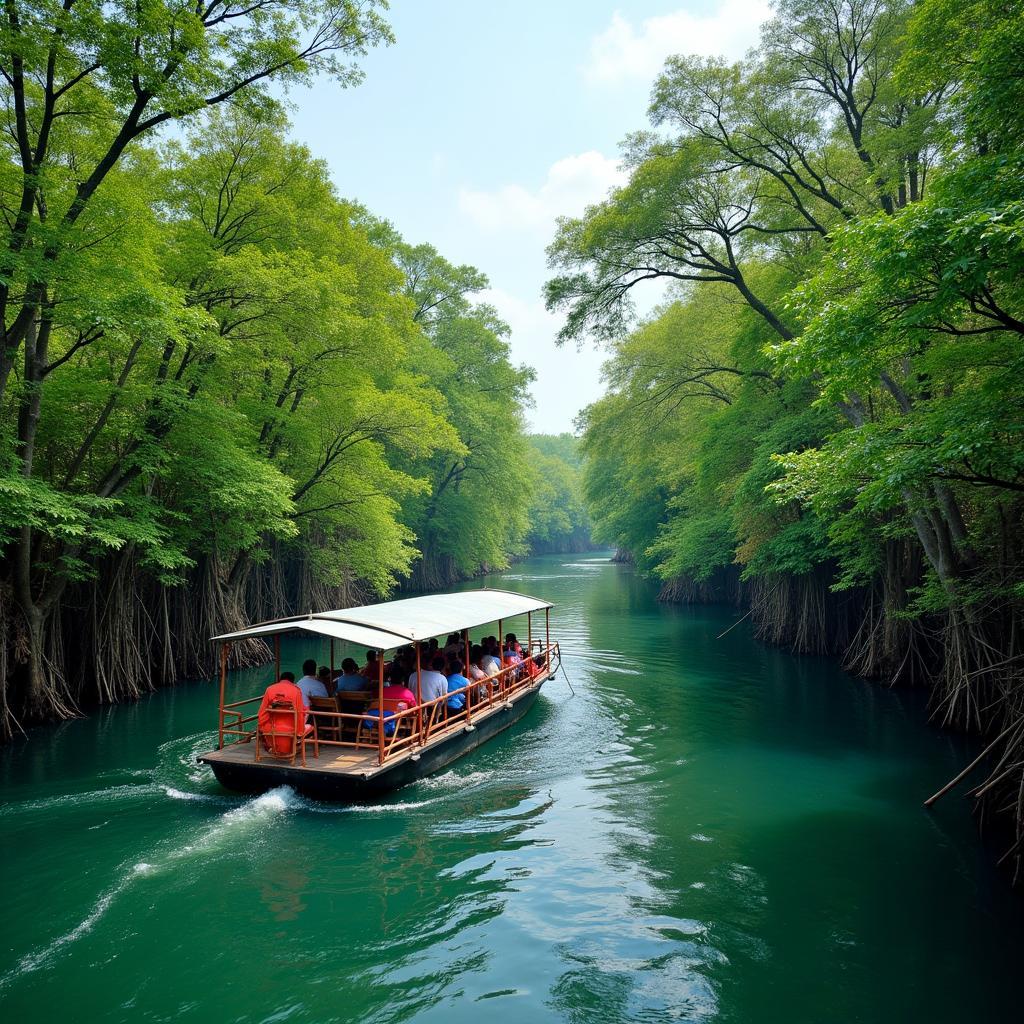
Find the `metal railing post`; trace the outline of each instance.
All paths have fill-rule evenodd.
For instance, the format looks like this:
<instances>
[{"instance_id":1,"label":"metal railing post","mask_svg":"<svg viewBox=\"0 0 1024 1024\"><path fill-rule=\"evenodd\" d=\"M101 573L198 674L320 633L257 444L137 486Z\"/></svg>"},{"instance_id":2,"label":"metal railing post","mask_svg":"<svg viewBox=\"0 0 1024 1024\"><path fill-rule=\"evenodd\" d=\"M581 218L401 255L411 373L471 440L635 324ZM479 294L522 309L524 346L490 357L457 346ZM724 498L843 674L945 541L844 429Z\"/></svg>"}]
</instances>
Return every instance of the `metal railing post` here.
<instances>
[{"instance_id":1,"label":"metal railing post","mask_svg":"<svg viewBox=\"0 0 1024 1024\"><path fill-rule=\"evenodd\" d=\"M424 741L424 728L422 706L422 695L421 676L422 670L421 663L420 646L418 641L414 641L414 646L416 658L416 696L418 715L418 726L419 742L422 747Z\"/></svg>"},{"instance_id":2,"label":"metal railing post","mask_svg":"<svg viewBox=\"0 0 1024 1024\"><path fill-rule=\"evenodd\" d=\"M219 675L218 744L218 749L222 749L224 744L224 710L226 683L227 669L230 645L230 641L224 641L221 646L220 668Z\"/></svg>"},{"instance_id":3,"label":"metal railing post","mask_svg":"<svg viewBox=\"0 0 1024 1024\"><path fill-rule=\"evenodd\" d=\"M380 651L378 656L379 660L378 673L378 742L379 764L383 765L385 758L385 716L383 692L384 688L384 670L383 651Z\"/></svg>"},{"instance_id":4,"label":"metal railing post","mask_svg":"<svg viewBox=\"0 0 1024 1024\"><path fill-rule=\"evenodd\" d=\"M547 673L550 677L551 667L551 652L550 629L550 608L545 609L546 642L545 659Z\"/></svg>"}]
</instances>

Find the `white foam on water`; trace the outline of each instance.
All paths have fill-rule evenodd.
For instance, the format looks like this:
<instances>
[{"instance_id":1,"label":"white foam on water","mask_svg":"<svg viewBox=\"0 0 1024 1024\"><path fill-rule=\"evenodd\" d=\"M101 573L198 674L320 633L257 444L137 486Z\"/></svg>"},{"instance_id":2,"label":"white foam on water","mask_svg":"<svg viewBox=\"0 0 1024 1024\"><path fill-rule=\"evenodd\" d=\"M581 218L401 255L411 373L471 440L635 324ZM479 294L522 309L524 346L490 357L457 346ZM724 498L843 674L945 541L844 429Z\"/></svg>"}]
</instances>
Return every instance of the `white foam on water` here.
<instances>
[{"instance_id":1,"label":"white foam on water","mask_svg":"<svg viewBox=\"0 0 1024 1024\"><path fill-rule=\"evenodd\" d=\"M171 799L194 802L211 803L220 805L233 804L234 802L230 798L221 796L183 791L171 786L164 786L163 788L166 795Z\"/></svg>"},{"instance_id":2,"label":"white foam on water","mask_svg":"<svg viewBox=\"0 0 1024 1024\"><path fill-rule=\"evenodd\" d=\"M494 772L478 771L465 774L461 774L453 769L442 774L423 779L418 784L421 788L432 789L464 789L476 786L489 781L494 777Z\"/></svg>"},{"instance_id":3,"label":"white foam on water","mask_svg":"<svg viewBox=\"0 0 1024 1024\"><path fill-rule=\"evenodd\" d=\"M708 843L714 842L714 838L701 833L694 833L689 837L693 841Z\"/></svg>"},{"instance_id":4,"label":"white foam on water","mask_svg":"<svg viewBox=\"0 0 1024 1024\"><path fill-rule=\"evenodd\" d=\"M76 793L64 793L46 798L9 803L0 806L0 817L40 810L48 810L61 805L84 803L103 803L135 798L159 792L160 787L153 783L136 785L129 784Z\"/></svg>"},{"instance_id":5,"label":"white foam on water","mask_svg":"<svg viewBox=\"0 0 1024 1024\"><path fill-rule=\"evenodd\" d=\"M89 932L104 915L117 896L128 886L127 879L100 896L87 916L72 929L53 940L46 946L41 949L23 956L16 966L0 978L0 990L18 976L39 969L64 947L74 942Z\"/></svg>"},{"instance_id":6,"label":"white foam on water","mask_svg":"<svg viewBox=\"0 0 1024 1024\"><path fill-rule=\"evenodd\" d=\"M437 802L437 798L427 800L400 802L380 804L367 804L349 805L344 809L350 813L386 813L396 811L414 810Z\"/></svg>"},{"instance_id":7,"label":"white foam on water","mask_svg":"<svg viewBox=\"0 0 1024 1024\"><path fill-rule=\"evenodd\" d=\"M37 970L45 965L64 948L91 932L117 898L139 878L152 875L193 854L208 851L224 839L233 836L239 829L265 822L274 816L303 805L303 801L288 787L279 787L233 808L221 815L196 840L170 852L154 862L140 861L125 869L121 880L98 897L91 910L82 921L43 947L22 957L15 967L0 977L0 990L20 975Z\"/></svg>"},{"instance_id":8,"label":"white foam on water","mask_svg":"<svg viewBox=\"0 0 1024 1024\"><path fill-rule=\"evenodd\" d=\"M198 838L171 852L164 859L169 864L197 853L208 851L235 837L238 831L266 823L268 819L287 811L303 807L305 802L289 787L283 786L266 792L227 811L212 823Z\"/></svg>"}]
</instances>

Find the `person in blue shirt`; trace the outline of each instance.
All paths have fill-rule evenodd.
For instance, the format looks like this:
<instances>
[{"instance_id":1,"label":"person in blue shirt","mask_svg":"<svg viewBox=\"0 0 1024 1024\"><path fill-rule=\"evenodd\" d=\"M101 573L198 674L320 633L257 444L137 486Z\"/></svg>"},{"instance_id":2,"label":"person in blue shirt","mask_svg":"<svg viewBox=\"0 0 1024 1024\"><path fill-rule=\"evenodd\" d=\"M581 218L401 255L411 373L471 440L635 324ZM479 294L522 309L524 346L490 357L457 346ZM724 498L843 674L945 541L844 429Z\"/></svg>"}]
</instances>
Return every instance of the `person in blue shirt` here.
<instances>
[{"instance_id":1,"label":"person in blue shirt","mask_svg":"<svg viewBox=\"0 0 1024 1024\"><path fill-rule=\"evenodd\" d=\"M347 691L360 691L369 689L369 684L366 678L359 674L356 662L351 658L345 658L342 663L342 674L336 678L335 683L336 692Z\"/></svg>"},{"instance_id":2,"label":"person in blue shirt","mask_svg":"<svg viewBox=\"0 0 1024 1024\"><path fill-rule=\"evenodd\" d=\"M469 685L469 681L463 673L463 663L458 657L449 658L448 666L447 681L448 698L447 703L449 710L458 711L462 710L466 704L466 693L453 693L452 691L461 690Z\"/></svg>"}]
</instances>

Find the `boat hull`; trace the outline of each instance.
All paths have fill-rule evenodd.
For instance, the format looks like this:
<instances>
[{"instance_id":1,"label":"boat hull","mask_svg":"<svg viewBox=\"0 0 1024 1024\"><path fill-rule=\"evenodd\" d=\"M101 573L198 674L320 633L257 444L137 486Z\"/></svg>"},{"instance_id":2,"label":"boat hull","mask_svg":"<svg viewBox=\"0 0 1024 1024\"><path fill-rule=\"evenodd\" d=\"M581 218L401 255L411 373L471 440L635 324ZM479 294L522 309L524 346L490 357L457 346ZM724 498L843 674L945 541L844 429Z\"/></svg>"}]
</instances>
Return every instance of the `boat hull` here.
<instances>
[{"instance_id":1,"label":"boat hull","mask_svg":"<svg viewBox=\"0 0 1024 1024\"><path fill-rule=\"evenodd\" d=\"M214 751L197 759L209 765L221 785L238 792L259 793L281 786L288 786L305 795L316 799L345 802L355 802L371 799L434 773L476 749L493 737L518 722L532 707L543 683L543 679L516 696L509 705L498 708L469 727L419 749L414 755L383 766L368 774L295 766L266 759L259 761L227 761L218 759Z\"/></svg>"}]
</instances>

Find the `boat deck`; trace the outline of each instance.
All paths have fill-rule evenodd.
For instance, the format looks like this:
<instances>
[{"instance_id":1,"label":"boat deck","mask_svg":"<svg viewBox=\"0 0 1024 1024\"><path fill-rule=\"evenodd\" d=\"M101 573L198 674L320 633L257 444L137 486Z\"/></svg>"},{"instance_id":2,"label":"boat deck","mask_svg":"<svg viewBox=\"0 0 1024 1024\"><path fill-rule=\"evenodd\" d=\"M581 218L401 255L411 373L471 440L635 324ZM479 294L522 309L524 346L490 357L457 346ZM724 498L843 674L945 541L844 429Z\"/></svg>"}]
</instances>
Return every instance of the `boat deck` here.
<instances>
[{"instance_id":1,"label":"boat deck","mask_svg":"<svg viewBox=\"0 0 1024 1024\"><path fill-rule=\"evenodd\" d=\"M501 712L510 709L526 696L537 692L550 675L543 674L485 709L474 710L471 723L460 720L447 727L434 729L426 743L421 746L412 746L388 755L383 764L379 764L379 753L376 747L355 748L350 745L330 745L320 742L319 755L315 755L312 741L306 745L305 766L298 754L293 764L288 758L276 758L262 751L259 763L255 758L255 740L237 742L202 754L197 760L212 765L243 765L249 769L282 769L367 780L410 759L418 760L421 755L464 733L470 733Z\"/></svg>"},{"instance_id":2,"label":"boat deck","mask_svg":"<svg viewBox=\"0 0 1024 1024\"><path fill-rule=\"evenodd\" d=\"M224 748L203 754L201 759L208 763L217 762L239 764L255 767L276 767L285 766L301 771L331 772L361 776L375 774L379 769L377 749L354 749L350 747L320 745L320 754L314 755L312 742L307 746L305 766L298 755L293 765L288 759L275 758L263 752L258 764L255 759L255 741L230 744ZM391 764L402 759L403 754L394 754L387 762Z\"/></svg>"}]
</instances>

